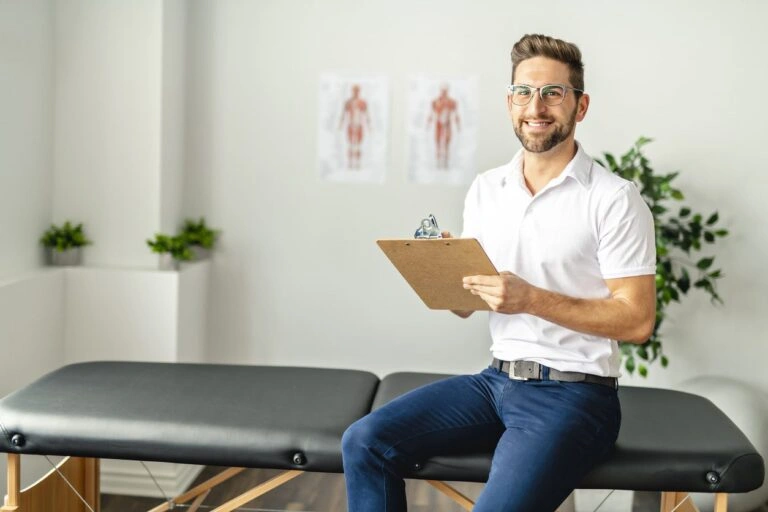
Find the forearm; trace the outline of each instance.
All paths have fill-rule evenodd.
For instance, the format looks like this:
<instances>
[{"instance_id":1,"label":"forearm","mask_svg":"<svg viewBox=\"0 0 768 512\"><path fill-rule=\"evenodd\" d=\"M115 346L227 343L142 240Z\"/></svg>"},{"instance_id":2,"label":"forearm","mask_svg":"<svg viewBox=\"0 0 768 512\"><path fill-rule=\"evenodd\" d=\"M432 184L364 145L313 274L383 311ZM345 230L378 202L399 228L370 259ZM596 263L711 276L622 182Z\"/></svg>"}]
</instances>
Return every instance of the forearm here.
<instances>
[{"instance_id":1,"label":"forearm","mask_svg":"<svg viewBox=\"0 0 768 512\"><path fill-rule=\"evenodd\" d=\"M525 312L576 331L622 341L637 343L644 343L650 336L653 330L655 319L655 311L647 311L620 297L614 297L603 299L583 299L571 297L532 286L530 290L530 298Z\"/></svg>"}]
</instances>

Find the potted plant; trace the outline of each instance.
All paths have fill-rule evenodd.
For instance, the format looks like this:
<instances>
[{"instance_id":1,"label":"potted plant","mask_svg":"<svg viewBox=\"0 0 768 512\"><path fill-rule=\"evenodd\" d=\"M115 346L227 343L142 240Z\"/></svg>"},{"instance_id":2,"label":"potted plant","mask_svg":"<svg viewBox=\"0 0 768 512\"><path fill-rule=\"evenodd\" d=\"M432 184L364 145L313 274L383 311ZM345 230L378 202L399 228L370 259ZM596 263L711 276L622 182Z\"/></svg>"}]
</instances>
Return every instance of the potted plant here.
<instances>
[{"instance_id":1,"label":"potted plant","mask_svg":"<svg viewBox=\"0 0 768 512\"><path fill-rule=\"evenodd\" d=\"M157 233L154 239L150 239L146 240L147 245L151 248L152 252L158 253L160 257L159 266L160 270L178 270L181 261L188 261L192 259L192 253L185 238L179 235L173 236Z\"/></svg>"},{"instance_id":2,"label":"potted plant","mask_svg":"<svg viewBox=\"0 0 768 512\"><path fill-rule=\"evenodd\" d=\"M603 153L606 164L599 160L602 165L624 178L635 182L643 198L649 206L654 218L657 256L656 263L656 323L651 337L642 345L620 342L625 368L630 375L636 370L643 377L647 376L647 365L659 359L662 367L667 367L668 359L662 352L662 338L659 330L667 314L667 308L673 302L679 302L692 288L701 290L709 295L713 304L723 302L716 290L716 281L723 277L721 269L714 269L715 257L698 254L706 245L728 235L728 230L716 228L719 218L717 211L705 216L686 206L674 208L670 201L680 201L684 199L683 193L671 184L679 172L655 175L648 159L641 149L653 139L642 137L635 142L632 148L618 159L609 153Z\"/></svg>"},{"instance_id":3,"label":"potted plant","mask_svg":"<svg viewBox=\"0 0 768 512\"><path fill-rule=\"evenodd\" d=\"M92 243L84 234L82 223L73 226L68 220L60 227L54 224L42 235L40 242L47 250L48 262L54 265L78 265L81 261L81 248Z\"/></svg>"},{"instance_id":4,"label":"potted plant","mask_svg":"<svg viewBox=\"0 0 768 512\"><path fill-rule=\"evenodd\" d=\"M197 221L190 219L186 219L182 227L181 236L185 238L193 253L193 259L198 260L203 259L208 257L215 244L220 231L209 228L206 224L205 219L202 217Z\"/></svg>"}]
</instances>

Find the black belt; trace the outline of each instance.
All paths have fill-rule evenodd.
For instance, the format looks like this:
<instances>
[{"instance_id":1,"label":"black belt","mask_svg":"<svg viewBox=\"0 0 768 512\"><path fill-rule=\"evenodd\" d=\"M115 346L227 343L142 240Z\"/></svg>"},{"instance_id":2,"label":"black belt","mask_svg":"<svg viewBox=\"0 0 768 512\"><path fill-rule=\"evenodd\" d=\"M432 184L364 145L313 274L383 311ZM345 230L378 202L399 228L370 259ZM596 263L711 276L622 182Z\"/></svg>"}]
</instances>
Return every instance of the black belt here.
<instances>
[{"instance_id":1,"label":"black belt","mask_svg":"<svg viewBox=\"0 0 768 512\"><path fill-rule=\"evenodd\" d=\"M605 377L579 372L563 372L546 366L536 362L520 360L516 361L504 361L494 358L491 364L492 367L498 370L509 374L509 378L515 380L552 380L570 382L583 382L604 385L616 389L618 388L618 379L611 377ZM548 370L548 376L546 379L544 369Z\"/></svg>"}]
</instances>

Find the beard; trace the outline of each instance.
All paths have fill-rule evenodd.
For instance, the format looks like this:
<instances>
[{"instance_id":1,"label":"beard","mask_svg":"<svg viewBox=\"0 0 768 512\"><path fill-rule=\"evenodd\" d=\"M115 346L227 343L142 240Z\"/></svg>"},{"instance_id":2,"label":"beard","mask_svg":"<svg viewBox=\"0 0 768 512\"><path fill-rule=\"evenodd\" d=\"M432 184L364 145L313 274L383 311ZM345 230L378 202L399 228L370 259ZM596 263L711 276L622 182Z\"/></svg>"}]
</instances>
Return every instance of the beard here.
<instances>
[{"instance_id":1,"label":"beard","mask_svg":"<svg viewBox=\"0 0 768 512\"><path fill-rule=\"evenodd\" d=\"M542 153L550 150L568 138L573 133L575 126L575 119L577 111L576 106L565 124L559 126L554 124L555 129L550 135L528 136L523 132L524 120L521 119L518 124L514 124L514 130L517 137L526 150L533 153ZM553 121L550 118L545 121Z\"/></svg>"}]
</instances>

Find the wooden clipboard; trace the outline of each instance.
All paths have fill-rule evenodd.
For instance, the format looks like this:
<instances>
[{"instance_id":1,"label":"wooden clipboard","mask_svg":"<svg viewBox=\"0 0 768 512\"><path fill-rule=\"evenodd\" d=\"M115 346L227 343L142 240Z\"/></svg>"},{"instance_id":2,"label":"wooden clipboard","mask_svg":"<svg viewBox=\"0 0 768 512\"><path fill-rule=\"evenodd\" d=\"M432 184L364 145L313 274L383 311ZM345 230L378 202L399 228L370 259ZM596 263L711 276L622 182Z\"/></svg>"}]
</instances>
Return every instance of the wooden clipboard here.
<instances>
[{"instance_id":1,"label":"wooden clipboard","mask_svg":"<svg viewBox=\"0 0 768 512\"><path fill-rule=\"evenodd\" d=\"M448 238L446 239L413 239L377 240L377 244L422 300L430 309L473 310L489 310L487 303L463 288L462 278L471 275L498 275L498 272L477 240L473 238L460 239Z\"/></svg>"}]
</instances>

